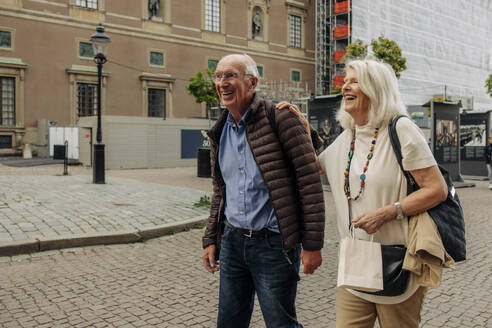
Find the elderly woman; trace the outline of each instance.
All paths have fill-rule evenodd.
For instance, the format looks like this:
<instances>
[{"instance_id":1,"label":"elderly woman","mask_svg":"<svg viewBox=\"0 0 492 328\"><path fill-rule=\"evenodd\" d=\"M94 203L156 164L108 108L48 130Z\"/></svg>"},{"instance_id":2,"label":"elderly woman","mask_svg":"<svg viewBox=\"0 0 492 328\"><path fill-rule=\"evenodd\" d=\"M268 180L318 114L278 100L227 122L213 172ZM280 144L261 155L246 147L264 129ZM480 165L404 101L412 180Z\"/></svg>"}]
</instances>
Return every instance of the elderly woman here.
<instances>
[{"instance_id":1,"label":"elderly woman","mask_svg":"<svg viewBox=\"0 0 492 328\"><path fill-rule=\"evenodd\" d=\"M337 118L344 130L331 145L320 154L319 159L321 170L327 173L336 207L338 231L341 238L349 237L349 216L355 229L355 238L375 241L388 245L399 244L408 245L408 217L425 211L444 201L447 195L447 187L433 156L421 131L410 119L404 118L398 120L396 127L401 146L404 169L410 172L421 189L407 196L407 181L397 162L388 134L388 123L397 116L408 112L400 99L397 82L394 72L388 65L372 60L355 60L346 65L346 74L342 90L343 100ZM410 274L408 286L405 292L398 296L380 296L343 288L337 288L336 327L373 327L377 317L381 327L418 327L420 320L420 313L426 290L418 285L414 275Z\"/></svg>"}]
</instances>

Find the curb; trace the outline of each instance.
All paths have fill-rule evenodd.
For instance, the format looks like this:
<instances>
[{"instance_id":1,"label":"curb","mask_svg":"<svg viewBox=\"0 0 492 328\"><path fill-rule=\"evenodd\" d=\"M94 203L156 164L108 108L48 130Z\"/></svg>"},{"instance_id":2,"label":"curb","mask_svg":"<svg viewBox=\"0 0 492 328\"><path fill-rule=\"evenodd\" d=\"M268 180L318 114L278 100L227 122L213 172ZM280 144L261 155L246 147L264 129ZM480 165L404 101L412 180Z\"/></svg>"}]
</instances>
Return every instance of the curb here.
<instances>
[{"instance_id":1,"label":"curb","mask_svg":"<svg viewBox=\"0 0 492 328\"><path fill-rule=\"evenodd\" d=\"M72 237L66 236L67 237L44 238L39 238L39 252L67 248L87 246L91 245L106 244L131 243L140 241L141 238L136 230L134 231L119 231L111 233L105 233L82 235Z\"/></svg>"},{"instance_id":2,"label":"curb","mask_svg":"<svg viewBox=\"0 0 492 328\"><path fill-rule=\"evenodd\" d=\"M35 240L19 241L0 243L0 257L11 256L68 248L100 245L121 244L140 242L191 229L200 227L200 225L206 223L209 215L207 214L190 219L156 226L139 230L123 230L114 232L68 236L55 237L51 238L40 238Z\"/></svg>"}]
</instances>

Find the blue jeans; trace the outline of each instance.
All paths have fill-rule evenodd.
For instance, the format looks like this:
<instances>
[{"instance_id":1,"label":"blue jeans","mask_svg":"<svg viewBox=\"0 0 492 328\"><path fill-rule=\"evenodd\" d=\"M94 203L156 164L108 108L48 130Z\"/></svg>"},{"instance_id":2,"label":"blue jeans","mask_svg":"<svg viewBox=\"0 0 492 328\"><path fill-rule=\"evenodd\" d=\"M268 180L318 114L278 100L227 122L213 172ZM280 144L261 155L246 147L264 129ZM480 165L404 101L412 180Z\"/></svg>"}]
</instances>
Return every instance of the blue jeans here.
<instances>
[{"instance_id":1,"label":"blue jeans","mask_svg":"<svg viewBox=\"0 0 492 328\"><path fill-rule=\"evenodd\" d=\"M282 251L281 239L279 234L249 238L226 226L222 239L221 250L219 258L220 264L220 281L219 304L217 327L222 328L230 327L234 328L249 327L256 292L265 323L267 328L296 328L303 327L297 321L295 303L300 264L300 249L299 245L288 253L291 265Z\"/></svg>"}]
</instances>

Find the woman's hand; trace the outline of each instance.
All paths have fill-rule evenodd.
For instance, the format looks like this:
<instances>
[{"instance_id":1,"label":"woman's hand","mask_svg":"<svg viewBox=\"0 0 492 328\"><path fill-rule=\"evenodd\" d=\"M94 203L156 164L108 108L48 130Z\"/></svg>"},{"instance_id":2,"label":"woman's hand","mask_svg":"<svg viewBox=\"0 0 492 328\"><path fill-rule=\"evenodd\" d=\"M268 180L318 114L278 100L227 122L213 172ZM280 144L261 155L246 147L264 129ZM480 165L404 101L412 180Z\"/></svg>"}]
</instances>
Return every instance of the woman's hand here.
<instances>
[{"instance_id":1,"label":"woman's hand","mask_svg":"<svg viewBox=\"0 0 492 328\"><path fill-rule=\"evenodd\" d=\"M301 121L306 128L309 134L310 134L310 128L309 124L307 120L296 105L288 103L289 102L282 101L275 106L276 110L280 110L286 108L288 108L291 113L295 114L297 118Z\"/></svg>"},{"instance_id":2,"label":"woman's hand","mask_svg":"<svg viewBox=\"0 0 492 328\"><path fill-rule=\"evenodd\" d=\"M397 215L396 208L393 204L389 206L387 206L366 212L352 221L354 228L360 228L364 230L369 234L373 234L379 230L383 224L394 219Z\"/></svg>"}]
</instances>

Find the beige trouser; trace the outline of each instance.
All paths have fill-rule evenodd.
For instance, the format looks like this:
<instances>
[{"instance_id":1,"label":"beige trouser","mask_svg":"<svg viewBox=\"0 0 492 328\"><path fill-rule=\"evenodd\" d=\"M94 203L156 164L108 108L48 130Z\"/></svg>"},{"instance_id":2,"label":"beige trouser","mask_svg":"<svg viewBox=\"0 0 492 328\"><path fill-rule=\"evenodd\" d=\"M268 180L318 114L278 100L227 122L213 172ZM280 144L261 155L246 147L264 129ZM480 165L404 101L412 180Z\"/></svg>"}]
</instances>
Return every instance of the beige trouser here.
<instances>
[{"instance_id":1,"label":"beige trouser","mask_svg":"<svg viewBox=\"0 0 492 328\"><path fill-rule=\"evenodd\" d=\"M343 288L338 288L336 303L336 328L373 328L377 317L381 328L418 328L421 319L420 314L427 288L420 287L410 298L403 302L398 304L376 304L365 300L359 297L354 295Z\"/></svg>"}]
</instances>

